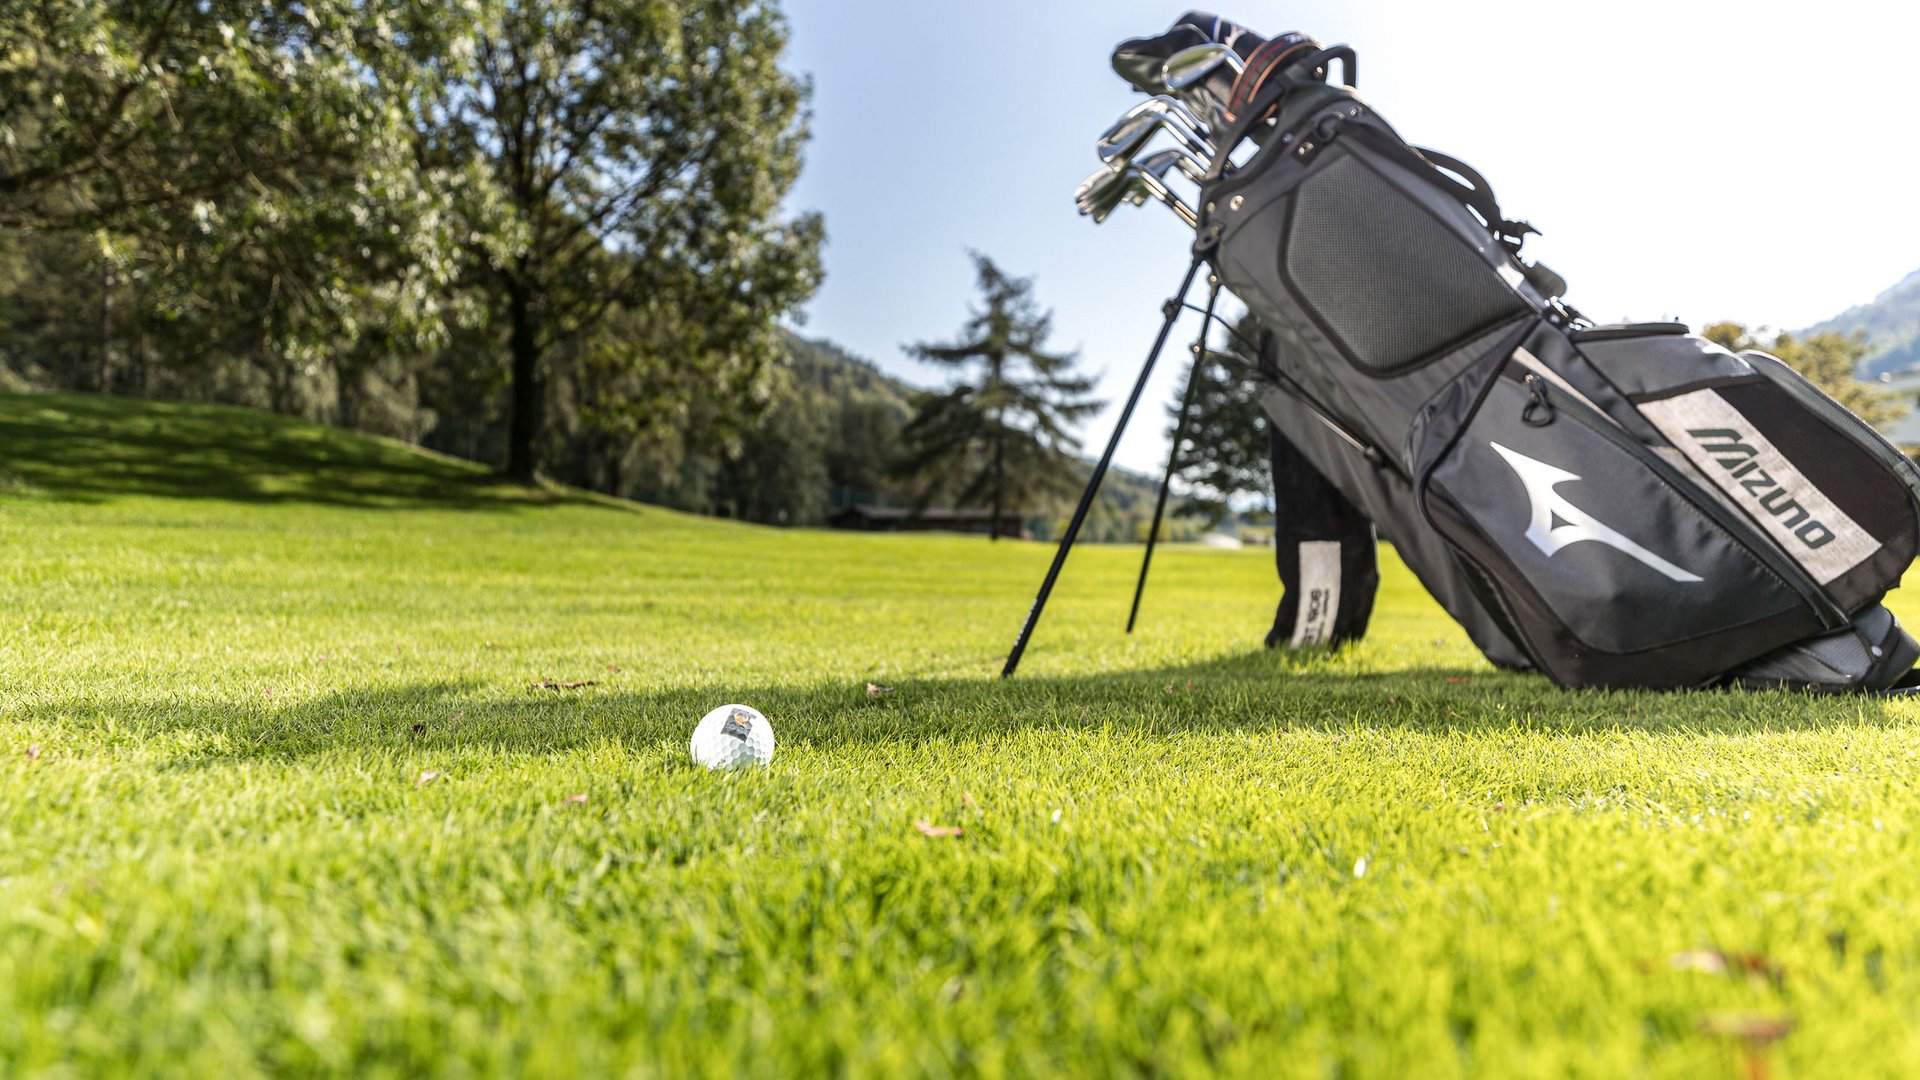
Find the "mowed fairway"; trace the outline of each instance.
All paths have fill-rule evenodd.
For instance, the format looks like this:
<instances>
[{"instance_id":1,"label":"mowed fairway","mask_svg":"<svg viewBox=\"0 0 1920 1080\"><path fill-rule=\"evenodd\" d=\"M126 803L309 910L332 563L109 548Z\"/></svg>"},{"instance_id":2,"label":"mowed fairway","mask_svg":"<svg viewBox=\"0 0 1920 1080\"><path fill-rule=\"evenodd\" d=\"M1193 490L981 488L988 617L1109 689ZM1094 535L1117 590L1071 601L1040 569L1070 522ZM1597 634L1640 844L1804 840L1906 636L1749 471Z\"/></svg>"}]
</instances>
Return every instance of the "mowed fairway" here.
<instances>
[{"instance_id":1,"label":"mowed fairway","mask_svg":"<svg viewBox=\"0 0 1920 1080\"><path fill-rule=\"evenodd\" d=\"M1044 544L772 530L494 486L472 469L344 433L231 410L72 398L0 397L0 1075L798 1075L838 1069L862 1075L1740 1076L1747 1065L1736 1043L1704 1030L1745 1011L1795 1026L1767 1055L1772 1077L1920 1074L1920 708L1905 702L1745 694L1575 694L1492 670L1395 562L1364 648L1299 658L1259 648L1278 591L1267 552L1164 551L1134 637L1122 636L1138 548L1078 550L1016 681L995 678L1051 552ZM765 774L709 775L687 764L687 733L709 707L752 703L774 720L779 754Z\"/></svg>"}]
</instances>

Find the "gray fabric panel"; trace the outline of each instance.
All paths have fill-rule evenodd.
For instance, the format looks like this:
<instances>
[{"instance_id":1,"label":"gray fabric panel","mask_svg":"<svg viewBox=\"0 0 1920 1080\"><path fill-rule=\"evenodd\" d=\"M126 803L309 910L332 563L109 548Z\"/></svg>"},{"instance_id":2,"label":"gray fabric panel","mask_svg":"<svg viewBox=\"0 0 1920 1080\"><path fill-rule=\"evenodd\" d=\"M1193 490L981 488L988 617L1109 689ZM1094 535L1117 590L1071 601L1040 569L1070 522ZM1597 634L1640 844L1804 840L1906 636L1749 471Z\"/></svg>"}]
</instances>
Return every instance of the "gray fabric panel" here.
<instances>
[{"instance_id":1,"label":"gray fabric panel","mask_svg":"<svg viewBox=\"0 0 1920 1080\"><path fill-rule=\"evenodd\" d=\"M1704 339L1688 335L1661 334L1644 337L1581 341L1577 347L1591 365L1629 397L1640 397L1711 380L1750 377L1756 373L1744 360Z\"/></svg>"},{"instance_id":2,"label":"gray fabric panel","mask_svg":"<svg viewBox=\"0 0 1920 1080\"><path fill-rule=\"evenodd\" d=\"M1396 475L1368 464L1359 453L1329 430L1292 396L1271 388L1261 395L1264 410L1291 442L1363 513L1373 520L1381 536L1389 541L1426 589L1467 632L1472 641L1493 664L1512 669L1531 670L1533 665L1522 648L1510 639L1476 597L1450 545L1426 523L1407 484Z\"/></svg>"},{"instance_id":3,"label":"gray fabric panel","mask_svg":"<svg viewBox=\"0 0 1920 1080\"><path fill-rule=\"evenodd\" d=\"M1498 381L1461 440L1433 473L1433 482L1468 515L1577 638L1600 651L1630 653L1665 646L1795 609L1802 601L1687 501L1610 440L1568 418L1537 429L1520 420L1528 397L1515 382ZM1548 485L1521 472L1512 461L1514 453L1568 477ZM1700 580L1682 581L1669 566Z\"/></svg>"},{"instance_id":4,"label":"gray fabric panel","mask_svg":"<svg viewBox=\"0 0 1920 1080\"><path fill-rule=\"evenodd\" d=\"M1486 328L1530 310L1507 282L1453 230L1352 152L1337 157L1298 190L1283 263L1290 283L1322 324L1341 340L1360 366L1374 374L1393 374Z\"/></svg>"}]
</instances>

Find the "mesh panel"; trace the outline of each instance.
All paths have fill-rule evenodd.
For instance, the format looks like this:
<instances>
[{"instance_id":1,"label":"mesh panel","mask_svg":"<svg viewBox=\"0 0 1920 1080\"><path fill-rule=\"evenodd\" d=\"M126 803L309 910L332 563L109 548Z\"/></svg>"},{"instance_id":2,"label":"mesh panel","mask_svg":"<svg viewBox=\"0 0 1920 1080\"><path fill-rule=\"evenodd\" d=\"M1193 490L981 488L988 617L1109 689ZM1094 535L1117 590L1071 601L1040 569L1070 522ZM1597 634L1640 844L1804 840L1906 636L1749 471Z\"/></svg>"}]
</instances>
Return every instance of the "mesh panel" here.
<instances>
[{"instance_id":1,"label":"mesh panel","mask_svg":"<svg viewBox=\"0 0 1920 1080\"><path fill-rule=\"evenodd\" d=\"M1383 372L1400 369L1527 309L1479 255L1410 198L1353 157L1344 154L1299 188L1285 254L1285 270L1295 291L1362 367Z\"/></svg>"}]
</instances>

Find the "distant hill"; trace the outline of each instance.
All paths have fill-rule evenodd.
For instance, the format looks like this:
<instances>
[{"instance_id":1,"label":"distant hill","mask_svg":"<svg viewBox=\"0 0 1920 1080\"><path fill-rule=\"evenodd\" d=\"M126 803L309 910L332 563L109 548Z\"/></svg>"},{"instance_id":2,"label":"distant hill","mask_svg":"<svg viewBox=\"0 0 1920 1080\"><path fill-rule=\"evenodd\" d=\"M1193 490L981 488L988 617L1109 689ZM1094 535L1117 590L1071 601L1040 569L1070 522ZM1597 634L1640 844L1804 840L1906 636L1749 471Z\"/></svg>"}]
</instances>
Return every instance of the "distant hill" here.
<instances>
[{"instance_id":1,"label":"distant hill","mask_svg":"<svg viewBox=\"0 0 1920 1080\"><path fill-rule=\"evenodd\" d=\"M790 333L788 344L790 369L796 382L809 389L837 400L856 399L882 405L903 423L911 413L911 399L918 389L880 371L872 362L855 355L829 340L805 338Z\"/></svg>"},{"instance_id":2,"label":"distant hill","mask_svg":"<svg viewBox=\"0 0 1920 1080\"><path fill-rule=\"evenodd\" d=\"M1869 303L1857 306L1800 333L1838 332L1848 334L1864 330L1872 346L1858 373L1863 379L1920 366L1920 271L1916 271Z\"/></svg>"}]
</instances>

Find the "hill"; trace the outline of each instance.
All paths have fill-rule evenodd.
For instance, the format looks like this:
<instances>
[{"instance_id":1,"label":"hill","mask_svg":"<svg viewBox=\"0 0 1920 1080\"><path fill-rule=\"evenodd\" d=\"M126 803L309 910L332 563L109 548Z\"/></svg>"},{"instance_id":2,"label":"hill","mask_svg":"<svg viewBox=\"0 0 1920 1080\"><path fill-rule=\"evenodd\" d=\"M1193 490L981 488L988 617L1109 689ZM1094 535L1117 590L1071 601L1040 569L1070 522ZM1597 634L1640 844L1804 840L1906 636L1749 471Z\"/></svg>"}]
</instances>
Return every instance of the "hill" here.
<instances>
[{"instance_id":1,"label":"hill","mask_svg":"<svg viewBox=\"0 0 1920 1080\"><path fill-rule=\"evenodd\" d=\"M1826 332L1837 332L1848 335L1858 332L1866 332L1871 346L1857 374L1864 379L1920 366L1920 271L1916 271L1868 303L1856 306L1841 314L1800 332L1796 336Z\"/></svg>"}]
</instances>

